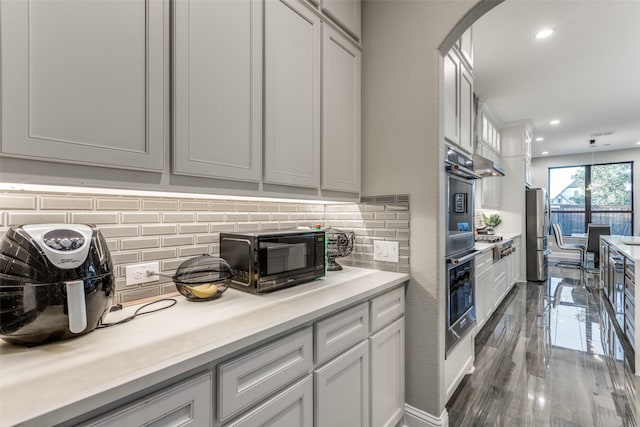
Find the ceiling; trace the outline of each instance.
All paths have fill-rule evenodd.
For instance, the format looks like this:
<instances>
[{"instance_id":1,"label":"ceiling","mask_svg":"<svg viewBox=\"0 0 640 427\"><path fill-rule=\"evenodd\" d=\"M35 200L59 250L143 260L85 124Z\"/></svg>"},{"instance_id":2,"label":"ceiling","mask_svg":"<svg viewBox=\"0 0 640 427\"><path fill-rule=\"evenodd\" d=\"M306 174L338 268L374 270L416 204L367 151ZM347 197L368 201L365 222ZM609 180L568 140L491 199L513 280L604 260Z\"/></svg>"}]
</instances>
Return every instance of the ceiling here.
<instances>
[{"instance_id":1,"label":"ceiling","mask_svg":"<svg viewBox=\"0 0 640 427\"><path fill-rule=\"evenodd\" d=\"M640 148L640 42L640 0L507 0L488 12L473 25L474 67L474 89L481 102L486 102L500 124L528 120L533 123L535 137L543 137L545 141L533 142L532 157L563 155L598 151ZM546 39L536 40L534 34L544 27L554 28L554 33ZM553 127L549 122L555 118L561 121ZM596 139L594 147L589 143L592 138Z\"/></svg>"}]
</instances>

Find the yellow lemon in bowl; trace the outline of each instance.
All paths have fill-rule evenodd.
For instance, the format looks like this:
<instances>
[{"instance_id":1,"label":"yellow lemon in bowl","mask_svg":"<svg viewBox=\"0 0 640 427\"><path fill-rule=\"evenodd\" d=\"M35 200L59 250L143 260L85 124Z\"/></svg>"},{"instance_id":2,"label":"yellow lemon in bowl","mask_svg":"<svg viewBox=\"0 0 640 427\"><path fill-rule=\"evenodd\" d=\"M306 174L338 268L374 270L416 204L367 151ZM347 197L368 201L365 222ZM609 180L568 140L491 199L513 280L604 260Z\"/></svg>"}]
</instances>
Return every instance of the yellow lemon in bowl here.
<instances>
[{"instance_id":1,"label":"yellow lemon in bowl","mask_svg":"<svg viewBox=\"0 0 640 427\"><path fill-rule=\"evenodd\" d=\"M188 287L189 291L196 297L201 298L209 298L215 296L218 291L218 286L214 284L203 284L196 286L192 287Z\"/></svg>"}]
</instances>

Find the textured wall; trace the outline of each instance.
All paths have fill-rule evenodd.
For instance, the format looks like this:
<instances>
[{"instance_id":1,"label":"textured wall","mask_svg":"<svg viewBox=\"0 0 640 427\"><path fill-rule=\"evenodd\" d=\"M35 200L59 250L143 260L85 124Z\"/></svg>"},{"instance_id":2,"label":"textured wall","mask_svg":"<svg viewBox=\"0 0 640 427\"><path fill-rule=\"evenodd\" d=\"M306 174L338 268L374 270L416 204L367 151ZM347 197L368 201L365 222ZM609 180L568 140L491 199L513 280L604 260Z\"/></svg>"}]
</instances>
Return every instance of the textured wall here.
<instances>
[{"instance_id":1,"label":"textured wall","mask_svg":"<svg viewBox=\"0 0 640 427\"><path fill-rule=\"evenodd\" d=\"M125 286L125 265L159 260L162 272L172 274L181 262L191 257L206 253L219 255L219 233L225 231L247 231L287 229L318 224L354 231L357 235L354 253L348 258L339 261L343 264L392 271L409 272L409 205L407 196L387 196L359 204L324 205L319 204L256 202L178 198L111 196L96 194L32 193L8 191L0 193L0 236L9 226L30 223L89 223L97 225L106 239L112 255L116 277L116 302L128 302L174 292L176 286L168 279L144 285ZM373 262L373 239L398 241L400 248L400 264Z\"/></svg>"},{"instance_id":2,"label":"textured wall","mask_svg":"<svg viewBox=\"0 0 640 427\"><path fill-rule=\"evenodd\" d=\"M363 42L362 124L363 146L362 195L409 193L411 203L411 280L407 290L406 309L406 402L443 423L445 415L444 358L445 307L444 280L444 148L442 128L442 57L438 49L459 21L473 22L474 16L464 17L479 1L475 0L441 1L430 0L364 0L362 8Z\"/></svg>"}]
</instances>

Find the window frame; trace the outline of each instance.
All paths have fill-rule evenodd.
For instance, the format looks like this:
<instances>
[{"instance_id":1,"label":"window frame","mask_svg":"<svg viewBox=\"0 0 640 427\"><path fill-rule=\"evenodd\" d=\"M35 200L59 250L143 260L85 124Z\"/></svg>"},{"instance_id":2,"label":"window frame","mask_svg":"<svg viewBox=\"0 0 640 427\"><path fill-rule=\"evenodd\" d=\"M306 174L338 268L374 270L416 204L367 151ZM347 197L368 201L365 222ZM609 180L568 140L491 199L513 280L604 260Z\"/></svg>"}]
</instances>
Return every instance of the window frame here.
<instances>
[{"instance_id":1,"label":"window frame","mask_svg":"<svg viewBox=\"0 0 640 427\"><path fill-rule=\"evenodd\" d=\"M630 216L630 235L634 236L634 160L629 161L615 162L570 165L564 166L549 166L547 173L547 189L551 188L551 169L577 168L584 167L584 204L583 209L574 209L560 211L564 214L570 213L584 214L584 233L586 233L588 226L592 219L593 213L599 214L620 213L627 213L627 212L614 210L592 210L591 195L591 189L589 188L591 184L591 168L595 166L622 165L628 164L630 168L631 194L630 204L631 208L628 212ZM550 205L550 214L559 213L559 211L554 211Z\"/></svg>"}]
</instances>

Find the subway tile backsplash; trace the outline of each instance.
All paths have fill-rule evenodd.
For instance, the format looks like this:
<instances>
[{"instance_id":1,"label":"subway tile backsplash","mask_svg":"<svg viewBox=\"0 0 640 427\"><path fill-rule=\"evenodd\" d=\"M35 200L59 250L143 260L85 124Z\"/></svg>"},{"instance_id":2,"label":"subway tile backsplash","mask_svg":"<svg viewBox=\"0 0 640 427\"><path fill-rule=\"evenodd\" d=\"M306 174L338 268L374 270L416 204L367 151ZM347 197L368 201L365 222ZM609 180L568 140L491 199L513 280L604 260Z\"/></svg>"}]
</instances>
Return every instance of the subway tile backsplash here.
<instances>
[{"instance_id":1,"label":"subway tile backsplash","mask_svg":"<svg viewBox=\"0 0 640 427\"><path fill-rule=\"evenodd\" d=\"M409 273L410 208L408 195L390 195L364 198L361 203L327 205L278 202L250 202L226 200L204 200L200 199L93 195L54 193L33 193L21 191L1 191L0 196L0 238L10 226L31 223L92 223L98 226L106 240L112 256L116 281L116 302L129 302L175 292L175 288L170 279L143 285L125 286L125 267L130 264L151 261L160 261L161 271L170 275L186 259L204 253L219 255L219 232L234 231L278 230L318 224L328 227L354 231L356 235L354 250L350 256L337 260L343 265ZM400 259L399 263L373 261L373 240L393 240L399 243Z\"/></svg>"}]
</instances>

